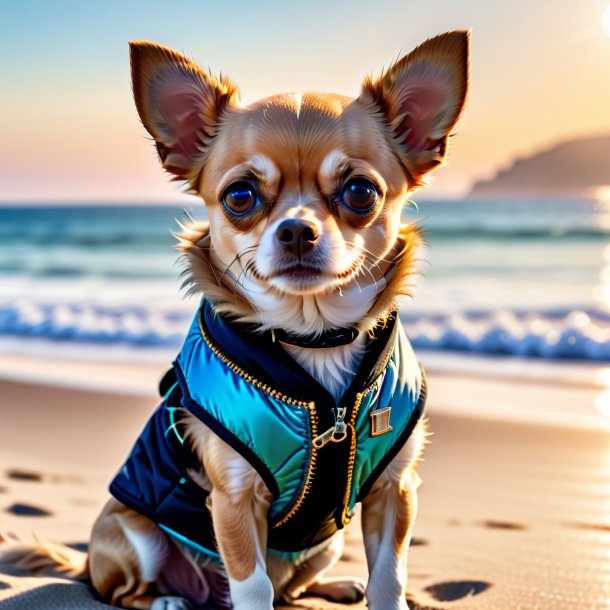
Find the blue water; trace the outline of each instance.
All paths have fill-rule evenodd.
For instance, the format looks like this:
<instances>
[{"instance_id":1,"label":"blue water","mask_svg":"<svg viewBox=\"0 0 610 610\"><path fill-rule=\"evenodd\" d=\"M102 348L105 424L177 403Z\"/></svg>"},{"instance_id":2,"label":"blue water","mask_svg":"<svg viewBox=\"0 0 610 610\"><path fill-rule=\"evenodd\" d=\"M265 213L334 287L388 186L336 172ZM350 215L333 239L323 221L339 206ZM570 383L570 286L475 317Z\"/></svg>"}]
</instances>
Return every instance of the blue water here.
<instances>
[{"instance_id":1,"label":"blue water","mask_svg":"<svg viewBox=\"0 0 610 610\"><path fill-rule=\"evenodd\" d=\"M406 213L405 220L421 224L428 245L422 253L416 298L404 304L402 317L415 347L547 358L567 358L610 361L610 205L592 200L465 200L453 202L420 202L419 213ZM176 207L43 207L0 208L0 338L74 342L175 347L180 343L197 303L181 297L179 270L172 232L178 228L174 220L184 214ZM194 199L194 214L202 217L205 213Z\"/></svg>"}]
</instances>

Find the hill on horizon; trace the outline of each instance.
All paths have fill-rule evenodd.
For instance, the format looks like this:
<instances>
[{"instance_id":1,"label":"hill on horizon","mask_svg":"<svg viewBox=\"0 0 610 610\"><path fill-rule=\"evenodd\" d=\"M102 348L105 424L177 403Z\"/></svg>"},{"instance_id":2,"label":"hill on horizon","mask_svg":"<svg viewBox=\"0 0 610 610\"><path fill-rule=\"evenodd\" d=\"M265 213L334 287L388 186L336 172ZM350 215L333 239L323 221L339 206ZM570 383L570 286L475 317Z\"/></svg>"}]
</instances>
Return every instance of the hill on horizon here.
<instances>
[{"instance_id":1,"label":"hill on horizon","mask_svg":"<svg viewBox=\"0 0 610 610\"><path fill-rule=\"evenodd\" d=\"M469 195L474 197L485 196L561 196L572 197L591 196L598 187L610 186L610 135L602 135L568 140L529 156L515 159L511 166L501 170L492 178L475 182Z\"/></svg>"}]
</instances>

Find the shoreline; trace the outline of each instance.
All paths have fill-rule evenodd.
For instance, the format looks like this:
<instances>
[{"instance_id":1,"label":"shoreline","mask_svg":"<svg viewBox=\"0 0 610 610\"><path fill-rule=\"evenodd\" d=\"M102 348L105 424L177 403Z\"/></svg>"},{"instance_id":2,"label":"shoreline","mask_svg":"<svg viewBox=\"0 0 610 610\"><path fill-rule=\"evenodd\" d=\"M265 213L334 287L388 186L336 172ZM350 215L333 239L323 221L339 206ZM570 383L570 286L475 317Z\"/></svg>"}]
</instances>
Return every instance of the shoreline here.
<instances>
[{"instance_id":1,"label":"shoreline","mask_svg":"<svg viewBox=\"0 0 610 610\"><path fill-rule=\"evenodd\" d=\"M562 361L539 361L510 357L492 357L468 354L419 350L418 355L429 377L434 412L450 414L456 416L473 416L506 421L520 421L536 424L596 429L610 431L610 364ZM0 382L16 382L28 386L47 386L87 392L106 392L156 400L159 380L171 365L170 350L148 353L148 359L135 358L127 350L118 354L86 354L81 358L60 353L55 357L29 353L8 354L0 351Z\"/></svg>"}]
</instances>

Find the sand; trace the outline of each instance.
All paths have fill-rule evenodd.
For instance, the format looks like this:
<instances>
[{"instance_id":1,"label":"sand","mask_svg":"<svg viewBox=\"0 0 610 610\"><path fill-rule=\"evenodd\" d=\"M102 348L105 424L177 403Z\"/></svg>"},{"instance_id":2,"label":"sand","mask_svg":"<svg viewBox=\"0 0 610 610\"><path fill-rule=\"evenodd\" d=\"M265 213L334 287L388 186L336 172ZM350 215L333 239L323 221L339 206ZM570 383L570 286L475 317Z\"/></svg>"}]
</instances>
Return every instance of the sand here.
<instances>
[{"instance_id":1,"label":"sand","mask_svg":"<svg viewBox=\"0 0 610 610\"><path fill-rule=\"evenodd\" d=\"M524 389L514 379L468 378L433 372L429 375L430 398L429 405L430 425L434 435L419 472L424 480L409 562L409 595L412 609L561 610L610 610L610 445L608 431L568 425L564 419L555 424L515 416L526 408L518 392L528 396L590 401L596 388L575 386L563 388L555 381L527 382ZM138 383L150 380L150 395L79 390L11 381L0 381L0 530L84 546L92 524L107 497L106 487L154 405L154 381L160 371L152 365L138 372ZM0 609L71 608L75 609L104 608L87 586L52 578L15 576L10 569L0 572ZM334 573L367 576L358 519L348 529L346 553ZM298 601L298 607L327 609L344 607L312 598ZM482 403L501 405L507 417L485 414L481 408L467 408ZM115 369L112 374L127 375L126 370ZM511 399L516 413L509 412ZM365 608L364 602L350 607Z\"/></svg>"}]
</instances>

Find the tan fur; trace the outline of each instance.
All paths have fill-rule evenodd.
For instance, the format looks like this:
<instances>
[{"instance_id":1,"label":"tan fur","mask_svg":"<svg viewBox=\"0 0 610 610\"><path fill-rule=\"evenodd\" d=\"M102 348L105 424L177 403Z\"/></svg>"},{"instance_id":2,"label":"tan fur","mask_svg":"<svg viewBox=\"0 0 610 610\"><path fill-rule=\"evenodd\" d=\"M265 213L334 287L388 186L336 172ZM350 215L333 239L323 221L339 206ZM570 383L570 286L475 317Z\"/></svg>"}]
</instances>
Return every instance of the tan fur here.
<instances>
[{"instance_id":1,"label":"tan fur","mask_svg":"<svg viewBox=\"0 0 610 610\"><path fill-rule=\"evenodd\" d=\"M31 573L63 577L75 580L86 581L90 578L87 562L87 554L66 546L44 541L38 542L34 547L27 542L9 534L0 535L0 566L9 565L13 568Z\"/></svg>"},{"instance_id":2,"label":"tan fur","mask_svg":"<svg viewBox=\"0 0 610 610\"><path fill-rule=\"evenodd\" d=\"M357 326L361 337L350 347L328 350L328 364L321 366L305 347L286 350L337 394L336 377L342 366L357 366L364 335L396 313L398 297L412 294L412 280L420 237L416 225L401 225L401 213L411 191L425 184L426 174L445 160L448 138L464 106L468 80L468 32L451 32L429 40L394 64L376 80L366 77L358 99L323 93L275 95L246 106L240 105L237 87L225 78L216 78L177 52L148 42L131 43L133 90L140 118L155 142L162 166L203 198L208 210L208 222L186 221L177 237L184 266L184 284L190 294L204 294L219 314L257 325L261 330L281 328L302 336L338 327ZM362 583L352 580L324 580L323 575L340 558L342 533L312 549L305 549L291 561L266 556L267 512L273 498L258 474L247 461L196 418L184 412L179 424L201 464L188 475L208 491L215 532L226 575L165 535L149 519L111 499L93 528L88 569L93 585L106 600L126 608L183 607L175 596L229 604L220 591L228 578L235 610L271 610L273 599L290 598L308 591L338 600L356 600L362 593ZM406 610L406 555L417 504L418 479L415 468L427 439L423 420L375 483L363 503L363 528L369 573L366 595L370 610ZM307 223L316 239L295 254L282 241L278 227L287 220ZM376 200L364 214L342 198L348 184L357 177L373 183ZM256 204L241 215L230 211L223 203L223 195L237 183L246 181L255 192ZM29 565L59 562L70 575L80 573L67 556L41 547L23 555ZM305 274L293 271L298 266L311 270Z\"/></svg>"},{"instance_id":3,"label":"tan fur","mask_svg":"<svg viewBox=\"0 0 610 610\"><path fill-rule=\"evenodd\" d=\"M104 508L93 528L89 553L89 566L92 584L100 594L112 604L128 608L149 608L154 598L149 592L150 583L143 580L137 554L125 535L124 527L128 526L149 531L152 536L164 536L150 520L113 499L111 499Z\"/></svg>"}]
</instances>

